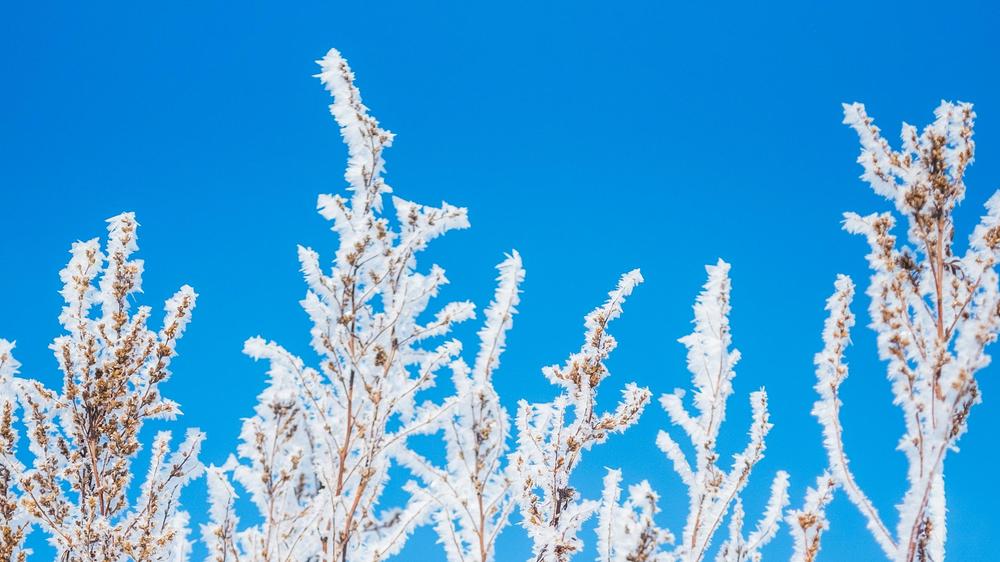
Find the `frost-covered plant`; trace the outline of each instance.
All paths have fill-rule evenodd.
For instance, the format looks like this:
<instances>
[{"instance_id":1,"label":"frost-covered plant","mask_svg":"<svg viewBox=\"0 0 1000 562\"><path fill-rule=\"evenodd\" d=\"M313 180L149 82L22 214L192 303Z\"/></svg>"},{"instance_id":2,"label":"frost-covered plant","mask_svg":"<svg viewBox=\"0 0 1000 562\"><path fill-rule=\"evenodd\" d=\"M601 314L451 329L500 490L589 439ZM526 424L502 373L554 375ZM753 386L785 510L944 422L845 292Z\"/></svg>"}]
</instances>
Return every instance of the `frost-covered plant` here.
<instances>
[{"instance_id":1,"label":"frost-covered plant","mask_svg":"<svg viewBox=\"0 0 1000 562\"><path fill-rule=\"evenodd\" d=\"M770 500L756 531L746 541L742 537L742 508L739 496L747 484L753 467L763 458L766 436L772 427L767 410L767 394L763 389L751 393L752 421L749 431L749 441L742 451L734 455L731 468L727 471L718 465L717 440L726 412L726 403L733 390L734 367L740 357L738 350L730 350L732 339L729 322L731 283L728 274L730 265L721 260L714 266L707 266L708 279L694 306L694 332L679 340L688 348L687 363L695 390L693 402L697 415L690 414L682 401L686 393L680 389L660 397L660 403L673 422L686 433L694 448L695 460L693 468L679 445L665 430L658 433L657 442L688 489L689 507L682 539L673 555L686 562L698 562L706 557L713 538L734 501L737 508L730 526L730 538L720 551L720 560L757 560L760 549L774 536L781 511L787 502L788 475L779 471L775 477Z\"/></svg>"},{"instance_id":2,"label":"frost-covered plant","mask_svg":"<svg viewBox=\"0 0 1000 562\"><path fill-rule=\"evenodd\" d=\"M698 415L691 415L682 403L686 392L680 389L661 397L660 402L674 424L683 429L691 441L695 452L695 463L693 468L678 443L665 431L659 431L657 442L688 489L689 508L681 543L669 550L651 546L637 533L666 538L670 534L647 524L622 527L606 540L608 547L599 552L602 561L673 561L696 562L706 559L714 536L733 505L728 539L720 548L716 560L727 562L760 560L760 550L776 533L787 500L788 474L779 470L772 484L771 496L764 514L753 533L745 538L742 533L744 515L740 495L747 484L753 467L763 458L766 435L772 427L768 419L767 396L764 390L753 392L750 397L753 414L748 443L743 451L734 455L732 466L728 471L718 465L717 440L725 416L727 399L732 393L733 368L739 358L739 351L730 350L731 338L728 316L730 309L730 293L729 264L720 260L716 265L707 267L708 279L695 304L694 333L679 339L688 349L687 363L695 390L693 401ZM648 517L625 505L613 509L636 521L646 521ZM605 499L616 497L616 492L605 490ZM602 524L597 533L610 533ZM629 544L632 551L623 550Z\"/></svg>"},{"instance_id":3,"label":"frost-covered plant","mask_svg":"<svg viewBox=\"0 0 1000 562\"><path fill-rule=\"evenodd\" d=\"M520 400L517 418L517 446L510 459L515 495L522 517L522 525L528 532L533 544L533 558L538 562L565 562L583 547L577 535L582 525L597 509L598 501L583 500L570 483L570 478L580 461L583 452L607 440L609 434L623 431L636 422L649 400L650 392L631 383L624 386L622 399L612 412L597 413L597 386L610 375L604 363L617 343L607 331L608 323L621 314L623 301L643 279L637 269L622 276L616 289L610 292L607 302L586 316L584 342L579 352L572 354L564 366L551 366L542 370L549 381L562 388L562 393L550 402L530 404Z\"/></svg>"},{"instance_id":4,"label":"frost-covered plant","mask_svg":"<svg viewBox=\"0 0 1000 562\"><path fill-rule=\"evenodd\" d=\"M653 517L659 512L658 502L659 497L646 480L628 487L628 498L621 503L621 470L609 469L604 479L603 493L598 513L597 536L598 559L602 562L667 562L675 559L672 555L662 550L662 546L674 542L674 536L667 530L658 527Z\"/></svg>"},{"instance_id":5,"label":"frost-covered plant","mask_svg":"<svg viewBox=\"0 0 1000 562\"><path fill-rule=\"evenodd\" d=\"M393 197L394 221L383 214L383 195L392 191L383 180L383 151L390 146L394 135L382 129L363 105L349 66L335 49L320 61L322 81L335 98L330 108L348 148L349 159L345 177L352 195L347 199L338 195L319 196L319 213L332 222L339 241L331 272L323 273L316 251L299 247L299 256L308 290L302 305L313 323L311 346L321 358L318 371L276 344L252 337L244 348L249 356L270 361L269 384L259 397L254 416L244 422L238 452L243 462L232 461L210 470L211 522L203 528L203 536L214 560L372 561L385 559L400 550L409 532L428 517L432 505L414 482L403 487L412 494L403 508L382 509L379 504L394 456L404 453L408 436L437 429L454 401L442 405L417 403L416 395L434 384L437 371L453 362L461 348L457 341L428 342L449 332L453 324L474 317L472 303L450 303L424 322L429 301L447 281L442 269L434 265L427 274L416 271L415 256L433 239L450 230L468 227L465 210L444 204L439 208L422 206ZM240 531L234 503L235 495L229 473L249 494L261 517L260 523Z\"/></svg>"},{"instance_id":6,"label":"frost-covered plant","mask_svg":"<svg viewBox=\"0 0 1000 562\"><path fill-rule=\"evenodd\" d=\"M170 376L169 365L195 305L196 293L186 285L166 302L163 328L155 332L146 326L152 310L144 305L131 312L131 301L140 290L144 262L130 258L137 249L135 215L127 213L108 219L109 238L103 253L97 239L73 243L70 262L62 272L64 306L59 320L68 333L55 339L51 347L64 377L62 388L58 393L31 379L11 378L14 363L4 367L3 385L17 392L32 458L24 467L14 458L12 434L4 432L4 471L14 473L21 515L48 535L60 561L100 562L121 561L185 561L190 550L187 513L179 509L180 490L202 471L197 456L204 435L192 429L174 453L169 452L170 431L159 431L152 445L150 466L137 498L129 496L133 463L140 446L139 434L145 420L172 419L181 413L176 403L162 397L158 387ZM8 428L11 403L7 401L4 427Z\"/></svg>"},{"instance_id":7,"label":"frost-covered plant","mask_svg":"<svg viewBox=\"0 0 1000 562\"><path fill-rule=\"evenodd\" d=\"M790 562L814 562L819 552L822 534L828 529L829 525L825 511L832 499L837 486L836 480L827 472L817 478L816 486L807 489L803 507L796 510L791 510L786 514L785 519L793 539L794 549Z\"/></svg>"},{"instance_id":8,"label":"frost-covered plant","mask_svg":"<svg viewBox=\"0 0 1000 562\"><path fill-rule=\"evenodd\" d=\"M974 156L972 105L942 102L935 112L935 121L920 133L911 125L902 126L902 151L893 151L860 104L844 105L845 121L860 135L862 150L858 160L865 170L862 176L877 193L893 202L898 213L906 217L908 245L899 246L891 231L896 221L892 212L862 216L846 213L845 229L865 236L871 248L868 260L872 275L869 287L871 327L876 331L880 358L886 360L895 402L904 414L905 432L897 447L906 454L908 488L898 507L899 519L895 534L885 524L849 469L841 428L839 389L848 372L843 357L853 319L849 308L854 288L850 278L840 277L827 307L831 312L824 331L825 348L816 358L819 395L814 411L822 425L831 473L867 520L868 528L889 559L897 561L941 561L945 557L945 526L944 459L966 430L970 408L981 400L975 374L991 361L984 349L996 339L1000 323L1000 295L995 267L1000 246L1000 194L995 194L986 204L987 214L973 232L964 255L955 255L953 211L965 196L964 172Z\"/></svg>"},{"instance_id":9,"label":"frost-covered plant","mask_svg":"<svg viewBox=\"0 0 1000 562\"><path fill-rule=\"evenodd\" d=\"M776 534L783 515L783 511L788 503L788 474L780 470L772 482L769 501L764 512L753 531L747 537L742 536L745 514L741 499L737 494L728 528L729 534L728 538L722 545L716 558L716 562L760 562L762 555L759 550L771 541Z\"/></svg>"},{"instance_id":10,"label":"frost-covered plant","mask_svg":"<svg viewBox=\"0 0 1000 562\"><path fill-rule=\"evenodd\" d=\"M506 332L510 329L519 299L519 285L524 277L520 256L515 252L499 265L498 286L493 300L485 312L486 322L479 332L480 348L471 371L460 358L452 366L457 397L455 405L443 430L446 447L446 466L439 468L428 459L408 450L400 459L426 483L420 490L434 506L435 530L450 562L487 562L493 559L496 539L508 522L510 512L514 504L504 462L508 449L509 417L492 385L492 375L499 365L499 358L505 348Z\"/></svg>"},{"instance_id":11,"label":"frost-covered plant","mask_svg":"<svg viewBox=\"0 0 1000 562\"><path fill-rule=\"evenodd\" d=\"M24 562L31 551L24 548L24 541L31 529L29 517L16 490L16 476L23 473L24 467L17 457L17 448L18 434L14 425L16 421L16 386L13 381L20 365L13 356L14 343L0 338L0 560L6 560L10 562Z\"/></svg>"}]
</instances>

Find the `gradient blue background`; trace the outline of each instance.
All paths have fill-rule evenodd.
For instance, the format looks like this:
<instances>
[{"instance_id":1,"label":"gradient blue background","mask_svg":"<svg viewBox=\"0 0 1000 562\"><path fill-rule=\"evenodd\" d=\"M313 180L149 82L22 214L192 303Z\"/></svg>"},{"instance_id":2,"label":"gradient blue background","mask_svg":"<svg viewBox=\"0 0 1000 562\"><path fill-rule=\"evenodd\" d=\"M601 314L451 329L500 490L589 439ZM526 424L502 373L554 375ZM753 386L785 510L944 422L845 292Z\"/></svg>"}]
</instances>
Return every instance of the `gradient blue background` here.
<instances>
[{"instance_id":1,"label":"gradient blue background","mask_svg":"<svg viewBox=\"0 0 1000 562\"><path fill-rule=\"evenodd\" d=\"M436 242L423 261L443 264L453 282L444 297L489 301L495 265L511 247L521 251L528 271L521 310L495 383L509 408L521 397L540 401L553 395L538 368L560 361L580 344L582 316L598 303L622 271L639 266L647 278L612 329L620 342L604 397L610 405L622 384L633 379L658 394L689 383L677 337L688 333L691 304L704 278L703 266L720 256L733 263L735 342L743 353L722 445L727 454L743 446L748 414L745 394L765 384L770 392L774 430L748 493L749 514L759 514L774 470L790 470L794 503L825 465L817 425L809 413L813 395L812 355L821 345L822 304L838 271L866 281L863 240L840 231L841 212L887 209L858 179L857 138L841 122L840 102L861 100L893 139L902 120L924 125L941 98L973 101L979 114L977 163L968 174L969 195L957 218L963 240L1000 178L1000 106L996 3L982 2L872 4L861 1L765 3L522 2L470 5L464 2L296 3L94 3L4 2L0 8L0 264L0 336L16 340L24 374L57 384L59 377L47 345L59 332L58 274L71 241L103 235L103 219L127 209L137 212L147 272L142 302L157 306L182 283L191 283L202 296L165 393L181 403L186 415L170 427L200 426L209 433L204 460L224 461L264 382L264 369L240 354L243 339L259 333L311 358L295 246L307 243L329 257L336 241L314 209L317 193L341 191L345 154L312 63L334 45L350 59L372 112L399 137L388 155L389 181L406 199L467 205L474 227ZM850 353L852 376L844 388L846 437L857 475L892 526L903 488L904 459L893 449L902 427L869 332L860 321ZM991 366L981 377L985 404L976 409L961 453L947 459L950 560L992 560L999 522L996 435L1000 425L998 370ZM652 440L667 416L652 406L635 429L588 454L575 480L586 496L597 497L604 466L622 466L627 483L647 477L664 496L662 521L680 534L687 498ZM841 496L832 508L833 527L824 543L823 560L878 560L881 556L853 507ZM520 529L510 526L500 541L498 561L524 560L529 546ZM410 542L400 560L437 560L442 553L426 528ZM785 530L766 553L769 560L787 559L790 546ZM184 497L197 522L204 506L200 482Z\"/></svg>"}]
</instances>

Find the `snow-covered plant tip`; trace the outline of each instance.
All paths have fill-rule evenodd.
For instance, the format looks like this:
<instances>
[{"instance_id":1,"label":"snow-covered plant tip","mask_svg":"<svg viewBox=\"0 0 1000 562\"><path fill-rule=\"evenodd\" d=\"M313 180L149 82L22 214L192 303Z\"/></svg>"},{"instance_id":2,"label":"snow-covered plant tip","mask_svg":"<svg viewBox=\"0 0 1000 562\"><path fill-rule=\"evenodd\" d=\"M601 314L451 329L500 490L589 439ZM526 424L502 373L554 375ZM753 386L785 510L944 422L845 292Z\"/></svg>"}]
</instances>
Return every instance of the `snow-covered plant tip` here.
<instances>
[{"instance_id":1,"label":"snow-covered plant tip","mask_svg":"<svg viewBox=\"0 0 1000 562\"><path fill-rule=\"evenodd\" d=\"M907 490L898 507L899 517L895 532L890 530L853 475L848 464L840 418L839 388L849 374L843 356L854 320L850 307L855 287L850 279L841 275L826 308L831 312L824 330L824 350L816 356L818 401L813 409L822 426L832 476L867 520L868 528L889 559L896 561L942 561L945 556L945 521L944 460L966 430L970 409L981 400L975 374L990 363L984 349L996 339L1000 324L1000 296L996 266L1000 242L1000 192L987 201L986 214L973 232L963 255L955 254L953 212L965 195L964 174L974 155L972 105L943 102L935 112L935 121L921 132L911 125L902 126L902 151L893 151L861 104L844 105L845 123L851 125L861 138L863 178L881 195L892 201L898 214L907 218L907 244L900 245L892 231L896 220L892 212L862 216L846 213L845 229L866 236L872 252L867 256L872 273L868 291L871 326L877 334L879 355L887 364L895 403L902 411L906 430L898 445L908 459ZM807 501L823 526L822 507L829 486L822 484ZM799 548L816 550L807 534Z\"/></svg>"},{"instance_id":2,"label":"snow-covered plant tip","mask_svg":"<svg viewBox=\"0 0 1000 562\"><path fill-rule=\"evenodd\" d=\"M51 347L64 377L61 391L50 390L37 381L17 377L11 344L0 340L0 387L3 409L0 436L0 554L11 560L23 560L27 553L20 543L31 526L45 532L60 561L170 561L186 559L190 548L187 513L180 510L179 491L202 471L197 457L203 436L198 430L189 430L183 443L171 454L169 431L159 432L153 442L149 469L136 498L129 495L133 461L140 448L139 431L148 419L172 419L180 413L177 404L160 396L159 387L170 375L169 367L177 343L191 317L197 295L186 285L166 302L163 326L158 332L146 327L152 310L144 305L131 312L130 302L140 290L144 262L130 258L137 249L135 217L128 212L108 220L109 240L103 253L97 239L73 243L70 262L61 273L65 305L59 319L67 334L56 338ZM16 449L17 438L12 425L19 404L29 443L30 461L22 463Z\"/></svg>"},{"instance_id":3,"label":"snow-covered plant tip","mask_svg":"<svg viewBox=\"0 0 1000 562\"><path fill-rule=\"evenodd\" d=\"M822 350L815 358L818 398L813 410L822 427L828 465L796 509L788 509L789 475L779 470L771 481L769 499L748 531L743 497L772 427L765 390L750 393L751 417L746 444L727 460L718 452L739 354L732 346L729 263L707 266L708 278L694 305L694 331L683 338L693 393L677 390L659 399L675 430L659 432L655 442L687 490L687 499L670 498L686 515L678 537L659 524L661 497L646 480L623 488L622 470L607 469L601 493L579 482L584 453L637 423L653 393L632 383L624 384L616 407L599 406L598 390L610 376L607 361L618 343L608 330L642 277L637 269L624 274L603 304L585 316L583 344L561 364L541 370L557 390L550 401L519 402L514 424L493 386L520 301L525 270L515 250L498 265L497 286L480 326L471 367L451 329L476 315L470 301L431 306L447 279L440 266L418 269L416 257L435 237L469 226L465 208L423 206L394 196L384 179L384 153L394 138L367 112L346 61L333 49L321 60L319 76L334 100L329 107L347 147L346 195L320 195L318 212L331 222L338 244L330 266L323 267L318 252L299 246L298 254L307 289L301 304L310 319L315 366L261 336L246 340L244 352L268 363L268 378L233 454L204 469L198 458L203 435L195 429L171 452L169 431L157 433L149 449L150 465L143 480L132 475L145 421L177 417L180 407L159 393L195 304L196 294L186 285L166 302L162 329L147 328L152 309L132 304L140 290L144 262L135 259L137 222L130 212L108 219L108 243L76 242L61 276L65 304L59 319L65 331L51 346L63 376L60 391L21 376L13 342L0 339L0 560L25 562L34 554L26 544L31 531L47 538L59 562L183 562L192 556L188 517L179 504L182 487L205 473L209 508L200 530L207 560L215 562L379 562L399 553L417 526L432 527L447 562L490 562L512 558L498 549L498 538L512 521L524 530L533 548L528 562L567 562L584 551L583 526L593 525L598 561L612 562L757 562L784 522L793 542L792 562L815 562L830 524L825 511L840 489L860 510L878 544L892 562L940 562L945 556L944 460L965 431L970 410L980 399L976 376L990 361L985 351L1000 331L1000 294L996 264L1000 250L1000 193L993 196L963 255L955 255L953 212L965 195L963 175L973 156L971 105L943 103L923 133L904 125L902 151L893 151L859 104L845 106L846 120L861 135L863 176L909 222L905 246L892 235L895 214L846 215L846 229L865 236L871 246L870 316L907 431L898 445L910 463L896 529L889 529L847 465L839 390L848 373L844 357L855 319L850 307L855 288L850 278L839 276L828 302ZM450 376L453 392L426 393L444 372ZM418 451L429 442L444 445L437 455Z\"/></svg>"}]
</instances>

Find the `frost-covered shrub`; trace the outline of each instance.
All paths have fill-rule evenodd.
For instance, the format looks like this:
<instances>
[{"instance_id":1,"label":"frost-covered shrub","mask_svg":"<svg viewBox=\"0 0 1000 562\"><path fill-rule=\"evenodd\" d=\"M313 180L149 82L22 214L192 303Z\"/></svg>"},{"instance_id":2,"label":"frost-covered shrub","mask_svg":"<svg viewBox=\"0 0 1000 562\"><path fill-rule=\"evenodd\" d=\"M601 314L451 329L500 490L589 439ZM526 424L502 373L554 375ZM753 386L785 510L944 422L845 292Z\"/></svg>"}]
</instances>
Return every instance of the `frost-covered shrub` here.
<instances>
[{"instance_id":1,"label":"frost-covered shrub","mask_svg":"<svg viewBox=\"0 0 1000 562\"><path fill-rule=\"evenodd\" d=\"M624 431L638 420L650 397L650 391L630 383L623 388L621 400L613 411L601 413L597 411L597 388L610 374L604 362L618 343L607 331L608 323L621 315L623 301L643 279L637 269L623 275L605 303L586 316L584 343L579 351L571 355L563 366L548 366L542 371L548 380L563 390L553 401L541 403L520 402L517 417L517 447L510 459L511 473L515 481L514 493L520 508L522 523L533 543L533 558L539 562L562 562L568 560L581 549L583 543L577 536L582 526L598 508L599 501L584 498L571 484L571 475L580 463L583 453L594 446L605 442L610 434Z\"/></svg>"},{"instance_id":2,"label":"frost-covered shrub","mask_svg":"<svg viewBox=\"0 0 1000 562\"><path fill-rule=\"evenodd\" d=\"M394 217L383 212L384 195L392 191L383 180L383 151L390 146L394 135L381 128L363 105L349 66L335 49L320 61L322 80L335 99L330 108L348 148L349 158L346 175L350 197L320 195L319 212L332 222L339 243L331 270L324 272L316 252L300 246L299 256L308 290L301 303L313 323L311 344L322 362L314 369L276 343L257 337L247 340L244 352L256 359L268 359L270 379L251 417L244 423L237 458L208 470L212 519L201 532L215 560L263 561L268 560L381 560L399 552L411 530L434 513L434 503L415 481L404 484L411 497L403 506L384 508L378 503L388 482L390 464L408 455L407 440L411 435L435 432L452 414L457 398L439 404L419 401L417 394L433 386L439 370L449 367L460 372L465 368L455 363L462 346L457 340L441 340L455 324L474 317L472 302L453 302L439 308L428 323L420 323L432 299L447 281L443 269L433 265L426 274L417 270L416 256L432 240L450 230L469 226L465 210L445 204L438 208L423 206L393 196ZM247 491L262 520L259 524L240 529L232 479Z\"/></svg>"},{"instance_id":3,"label":"frost-covered shrub","mask_svg":"<svg viewBox=\"0 0 1000 562\"><path fill-rule=\"evenodd\" d=\"M514 504L510 491L512 482L506 471L505 459L509 443L509 417L493 387L492 376L499 365L499 358L505 348L506 332L510 329L519 299L519 286L524 277L520 256L515 252L498 266L499 277L494 299L485 312L486 321L479 333L480 347L471 371L460 358L451 367L457 395L453 409L448 413L449 423L443 424L443 436L446 446L446 463L442 468L412 451L405 451L399 459L426 483L419 490L433 505L435 530L450 562L488 562L494 558L496 539L507 524Z\"/></svg>"},{"instance_id":4,"label":"frost-covered shrub","mask_svg":"<svg viewBox=\"0 0 1000 562\"><path fill-rule=\"evenodd\" d=\"M972 233L964 253L956 254L953 212L965 195L964 174L974 155L972 105L943 102L935 112L935 121L919 133L915 127L903 124L901 152L892 150L861 104L844 105L845 121L857 131L863 148L857 161L864 167L863 178L907 220L907 244L899 244L892 231L897 221L893 212L867 215L845 214L845 229L865 236L872 250L867 259L872 273L868 289L870 326L876 332L880 358L886 361L895 404L902 410L906 430L897 447L906 455L908 489L898 506L899 518L895 533L885 524L849 468L841 427L839 389L849 373L843 356L855 318L850 310L855 285L847 276L840 276L826 307L830 313L824 331L825 348L816 356L818 400L813 411L822 425L831 476L865 517L869 529L889 559L896 561L942 561L945 556L946 507L944 485L944 460L966 430L970 409L981 400L975 375L991 361L984 349L996 339L1000 324L1000 294L995 266L1000 248L1000 193L993 195L986 204L986 214ZM820 487L809 494L806 511L821 508L830 486L821 478ZM807 537L798 549L818 548L818 536L815 548Z\"/></svg>"},{"instance_id":5,"label":"frost-covered shrub","mask_svg":"<svg viewBox=\"0 0 1000 562\"><path fill-rule=\"evenodd\" d=\"M138 434L146 420L175 418L180 412L177 404L161 395L158 388L170 375L169 364L194 308L196 293L186 285L166 302L163 326L158 332L146 327L152 310L145 305L131 311L131 301L140 290L144 263L131 257L138 248L136 236L137 222L130 212L108 219L109 240L103 252L97 239L73 243L69 264L61 271L65 304L59 319L66 332L50 345L64 377L61 391L50 390L40 382L15 376L18 365L11 355L12 345L0 339L0 404L3 408L0 439L0 553L13 560L25 559L21 541L32 526L42 530L57 553L57 560L78 562L173 561L186 559L190 550L188 514L180 509L179 491L203 470L197 457L204 434L192 429L174 452L170 451L171 432L159 431L152 445L150 464L136 498L128 490L134 478L133 462L141 446ZM23 464L17 453L17 436L13 424L19 404L30 460Z\"/></svg>"},{"instance_id":6,"label":"frost-covered shrub","mask_svg":"<svg viewBox=\"0 0 1000 562\"><path fill-rule=\"evenodd\" d=\"M719 466L718 437L725 415L739 352L730 349L732 341L729 323L731 283L728 274L730 265L720 260L716 265L707 267L708 279L695 305L694 332L679 340L688 348L687 364L695 391L692 402L697 413L693 416L684 405L685 392L679 389L661 396L660 402L674 424L683 430L691 442L695 453L693 467L677 442L665 431L658 432L657 443L687 488L689 506L681 542L673 546L674 538L670 532L658 527L651 517L656 513L658 496L645 481L630 488L628 500L619 505L621 474L613 470L608 473L598 526L599 558L602 562L700 562L708 556L713 539L729 515L728 537L718 550L716 560L720 562L757 561L761 556L760 551L776 534L787 501L788 475L781 470L774 479L767 508L754 531L747 536L743 534L744 512L740 495L747 484L753 468L763 457L766 436L772 427L768 417L766 393L762 389L751 394L752 419L748 443L742 451L734 455L729 470Z\"/></svg>"},{"instance_id":7,"label":"frost-covered shrub","mask_svg":"<svg viewBox=\"0 0 1000 562\"><path fill-rule=\"evenodd\" d=\"M26 536L35 529L48 538L60 562L181 562L190 558L189 519L179 504L180 491L204 472L210 501L201 539L215 562L377 562L398 554L416 527L431 524L448 562L491 562L509 557L497 551L497 538L514 517L530 538L534 562L567 562L584 550L581 529L596 515L597 557L606 562L757 562L784 521L793 539L793 562L816 562L829 521L825 511L840 488L858 508L886 556L894 562L941 561L945 555L944 460L966 430L970 410L980 399L976 376L991 361L985 351L1000 331L1000 292L996 267L1000 246L1000 192L992 197L962 256L955 254L953 212L965 196L964 173L973 156L971 105L943 103L924 132L904 124L901 151L893 151L859 104L845 105L845 119L861 136L864 179L895 205L896 214L846 215L845 229L865 236L870 244L869 315L907 431L898 444L909 464L898 524L890 531L850 470L844 444L839 390L849 373L844 358L855 319L850 308L856 286L846 275L837 278L815 363L819 398L812 409L821 424L829 468L806 491L801 508L787 510L789 475L778 470L762 514L748 533L742 496L772 428L764 389L749 394L752 414L746 445L726 461L718 451L739 353L731 347L729 263L713 264L694 306L694 331L683 338L693 392L664 393L659 402L679 432L660 431L655 442L687 489L685 526L679 538L657 522L661 497L645 480L622 490L622 471L608 468L602 493L578 489L574 476L586 451L637 423L653 393L630 382L610 412L598 408L598 388L610 375L606 362L618 343L607 329L642 278L637 269L623 275L605 303L586 316L583 343L563 364L541 370L558 391L548 402L519 402L513 426L493 384L517 309L525 270L516 250L500 263L494 298L486 309L471 368L451 328L476 316L471 301L430 306L447 280L441 267L417 268L416 256L436 237L468 226L466 210L443 203L433 208L395 197L384 179L384 153L394 139L367 111L346 61L333 49L318 64L349 156L345 176L349 195L320 195L317 206L338 239L330 267L309 247L298 252L307 291L301 304L312 322L311 345L319 360L314 366L261 336L246 340L245 354L268 361L268 381L242 431L236 453L206 470L197 458L204 435L195 430L171 453L169 431L157 434L150 449L150 467L137 487L133 469L144 421L175 418L180 407L159 393L197 298L187 285L166 302L163 328L149 329L150 308L131 304L140 289L144 262L135 259L137 222L130 212L109 219L108 242L76 242L62 275L64 306L59 320L66 331L51 346L64 378L58 392L20 375L13 343L0 339L0 560L27 562ZM455 393L434 402L424 397L442 372L449 372ZM441 437L444 455L419 454L411 437ZM897 214L907 217L907 244L899 244L892 232ZM406 493L398 505L384 505L390 485ZM390 479L394 465L413 479ZM683 431L691 447L674 439Z\"/></svg>"}]
</instances>

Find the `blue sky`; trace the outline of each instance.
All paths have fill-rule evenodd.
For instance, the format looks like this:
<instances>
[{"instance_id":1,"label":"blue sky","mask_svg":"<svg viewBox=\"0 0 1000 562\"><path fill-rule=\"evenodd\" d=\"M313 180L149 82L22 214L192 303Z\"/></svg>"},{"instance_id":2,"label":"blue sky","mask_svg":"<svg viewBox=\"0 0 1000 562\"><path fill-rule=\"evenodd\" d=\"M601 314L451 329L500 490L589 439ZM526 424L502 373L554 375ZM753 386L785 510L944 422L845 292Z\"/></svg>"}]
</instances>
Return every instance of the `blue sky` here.
<instances>
[{"instance_id":1,"label":"blue sky","mask_svg":"<svg viewBox=\"0 0 1000 562\"><path fill-rule=\"evenodd\" d=\"M774 470L790 470L794 502L825 465L817 425L811 416L814 353L819 349L824 302L839 271L866 281L863 241L839 230L841 212L887 209L859 180L856 137L841 121L840 102L860 100L893 139L902 120L923 126L941 98L976 103L978 160L968 175L969 195L958 216L961 237L970 231L986 199L1000 184L1000 80L996 72L1000 8L991 2L918 2L877 5L868 2L688 3L630 2L240 3L5 3L0 9L0 187L3 215L0 225L0 336L17 340L24 373L55 384L59 377L47 345L58 333L58 275L71 242L103 234L103 219L128 209L137 212L146 270L144 302L156 306L184 282L202 294L165 393L181 403L186 415L173 427L199 426L209 433L204 459L222 462L264 382L264 368L240 354L243 339L260 333L308 356L308 321L296 302L305 293L294 251L299 242L330 256L336 240L314 210L316 194L341 191L345 155L312 61L338 47L355 68L367 105L398 138L387 156L390 184L406 199L467 206L474 227L437 241L425 257L444 266L453 282L444 297L489 301L495 265L511 247L520 250L528 272L523 299L496 384L507 405L553 395L538 369L560 361L580 344L583 315L599 302L621 272L640 266L646 278L613 328L619 341L605 398L630 379L661 393L688 384L683 347L674 340L690 331L690 309L708 264L721 257L733 263L733 338L743 353L722 446L728 453L743 445L748 413L745 394L766 385L775 426L749 492L749 513L760 512ZM848 447L857 476L889 521L903 490L904 459L893 449L902 427L869 332L860 321L849 356L853 374L843 389ZM961 453L947 460L950 559L991 560L1000 490L989 478L1000 456L993 442L1000 423L997 367L982 372L983 405L975 410ZM653 406L633 430L589 454L578 476L579 489L596 498L604 466L622 466L626 483L647 477L664 496L662 521L679 533L686 501L682 487L652 441L668 418ZM823 560L876 560L881 555L852 506L841 496L834 505ZM498 561L523 560L529 547L520 530L510 527L501 540ZM400 560L434 559L440 552L427 530L419 532ZM786 560L790 543L783 534L765 554ZM195 517L204 508L200 484L185 499Z\"/></svg>"}]
</instances>

